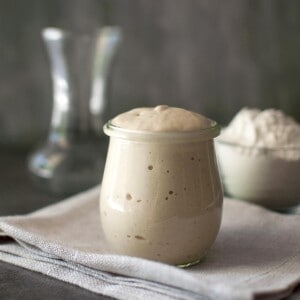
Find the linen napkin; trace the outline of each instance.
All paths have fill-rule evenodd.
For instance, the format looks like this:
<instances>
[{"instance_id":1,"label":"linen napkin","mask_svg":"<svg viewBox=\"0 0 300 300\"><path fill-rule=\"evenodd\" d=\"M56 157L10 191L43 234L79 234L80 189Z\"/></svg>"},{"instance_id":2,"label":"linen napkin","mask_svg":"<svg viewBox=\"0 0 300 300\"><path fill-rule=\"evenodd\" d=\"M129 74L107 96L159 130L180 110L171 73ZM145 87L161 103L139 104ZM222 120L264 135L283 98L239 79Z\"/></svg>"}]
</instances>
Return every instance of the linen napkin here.
<instances>
[{"instance_id":1,"label":"linen napkin","mask_svg":"<svg viewBox=\"0 0 300 300\"><path fill-rule=\"evenodd\" d=\"M203 261L195 266L185 269L139 258L117 255L110 251L101 229L98 205L99 186L90 190L53 205L24 216L0 217L0 260L51 276L94 292L121 299L252 299L258 295L264 295L269 299L278 299L291 293L300 281L300 215L281 215L251 204L225 198L222 226L216 242Z\"/></svg>"}]
</instances>

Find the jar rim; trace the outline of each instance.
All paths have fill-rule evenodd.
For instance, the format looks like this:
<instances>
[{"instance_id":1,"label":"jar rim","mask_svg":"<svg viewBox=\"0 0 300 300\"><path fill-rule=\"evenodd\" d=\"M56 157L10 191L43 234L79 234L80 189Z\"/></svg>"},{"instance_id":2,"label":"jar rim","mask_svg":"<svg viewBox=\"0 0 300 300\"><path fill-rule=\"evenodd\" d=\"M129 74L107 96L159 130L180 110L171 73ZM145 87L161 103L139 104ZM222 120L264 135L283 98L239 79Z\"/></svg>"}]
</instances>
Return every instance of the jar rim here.
<instances>
[{"instance_id":1,"label":"jar rim","mask_svg":"<svg viewBox=\"0 0 300 300\"><path fill-rule=\"evenodd\" d=\"M213 139L219 135L221 131L221 127L216 121L209 119L211 126L206 128L190 131L154 131L136 130L124 128L114 125L110 119L103 127L103 130L105 134L111 137L114 137L131 140L135 140L166 141L170 142L193 141L197 141Z\"/></svg>"}]
</instances>

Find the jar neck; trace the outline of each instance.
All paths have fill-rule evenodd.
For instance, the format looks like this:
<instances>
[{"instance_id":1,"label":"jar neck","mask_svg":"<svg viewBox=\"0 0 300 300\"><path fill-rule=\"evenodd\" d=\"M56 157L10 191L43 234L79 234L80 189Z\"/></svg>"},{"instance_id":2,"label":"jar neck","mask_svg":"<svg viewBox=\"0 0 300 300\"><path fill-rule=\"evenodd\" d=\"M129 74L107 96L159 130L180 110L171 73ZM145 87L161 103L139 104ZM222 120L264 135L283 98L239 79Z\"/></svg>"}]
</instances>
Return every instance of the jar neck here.
<instances>
[{"instance_id":1,"label":"jar neck","mask_svg":"<svg viewBox=\"0 0 300 300\"><path fill-rule=\"evenodd\" d=\"M104 125L103 130L109 136L129 140L153 142L168 143L178 143L198 141L204 141L212 139L216 137L220 134L221 129L219 125L215 121L211 120L211 126L207 128L193 131L182 131L180 132L176 131L164 132L142 131L127 129L118 127L114 125L110 121Z\"/></svg>"}]
</instances>

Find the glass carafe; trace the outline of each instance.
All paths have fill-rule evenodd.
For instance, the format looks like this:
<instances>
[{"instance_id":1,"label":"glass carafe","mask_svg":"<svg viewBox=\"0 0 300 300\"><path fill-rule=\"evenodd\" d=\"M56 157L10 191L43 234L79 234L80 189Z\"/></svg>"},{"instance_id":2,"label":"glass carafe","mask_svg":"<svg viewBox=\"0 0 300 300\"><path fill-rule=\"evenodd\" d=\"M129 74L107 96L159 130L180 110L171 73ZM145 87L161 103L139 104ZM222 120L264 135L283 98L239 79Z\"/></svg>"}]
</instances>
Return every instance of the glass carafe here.
<instances>
[{"instance_id":1,"label":"glass carafe","mask_svg":"<svg viewBox=\"0 0 300 300\"><path fill-rule=\"evenodd\" d=\"M104 165L107 144L107 140L102 133L102 127L108 117L107 81L111 64L121 37L121 33L119 27L105 27L88 33L75 33L56 28L46 28L41 32L49 55L53 87L53 106L51 124L47 140L43 145L33 152L29 159L29 170L35 183L39 186L55 194L66 195L78 192L98 183L101 178Z\"/></svg>"}]
</instances>

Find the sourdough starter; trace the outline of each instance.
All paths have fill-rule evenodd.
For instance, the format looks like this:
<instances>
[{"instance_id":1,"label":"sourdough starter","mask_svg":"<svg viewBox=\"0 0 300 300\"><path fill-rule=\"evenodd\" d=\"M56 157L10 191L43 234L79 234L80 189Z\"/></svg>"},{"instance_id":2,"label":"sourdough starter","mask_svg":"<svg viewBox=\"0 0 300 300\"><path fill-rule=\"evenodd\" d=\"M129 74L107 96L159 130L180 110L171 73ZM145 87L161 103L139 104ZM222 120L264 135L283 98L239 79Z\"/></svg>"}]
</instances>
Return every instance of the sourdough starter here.
<instances>
[{"instance_id":1,"label":"sourdough starter","mask_svg":"<svg viewBox=\"0 0 300 300\"><path fill-rule=\"evenodd\" d=\"M216 123L200 115L182 109L164 106L159 106L155 108L144 108L136 109L116 117L105 127L105 131L110 137L110 143L102 185L100 207L102 224L104 232L108 241L119 254L141 257L178 265L183 265L197 261L202 258L215 240L220 226L223 196L215 157L213 139L219 132Z\"/></svg>"}]
</instances>

